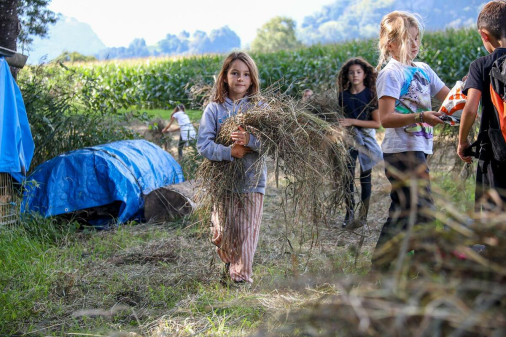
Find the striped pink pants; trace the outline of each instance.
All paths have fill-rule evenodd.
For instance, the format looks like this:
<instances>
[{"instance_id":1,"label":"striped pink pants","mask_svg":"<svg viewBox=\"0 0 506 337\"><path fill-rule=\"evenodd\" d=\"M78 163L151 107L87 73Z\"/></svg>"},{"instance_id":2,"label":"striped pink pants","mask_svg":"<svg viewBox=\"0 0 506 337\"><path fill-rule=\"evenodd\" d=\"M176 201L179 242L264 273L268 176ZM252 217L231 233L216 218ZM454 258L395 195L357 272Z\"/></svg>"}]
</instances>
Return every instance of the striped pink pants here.
<instances>
[{"instance_id":1,"label":"striped pink pants","mask_svg":"<svg viewBox=\"0 0 506 337\"><path fill-rule=\"evenodd\" d=\"M233 247L227 247L225 242L222 242L224 226L220 222L219 209L214 209L212 213L211 220L213 225L212 229L212 241L217 247L217 253L224 263L230 263L230 276L232 280L237 281L253 282L252 275L252 266L254 256L258 242L263 209L263 194L259 193L247 193L242 195L242 200L238 201L233 209L229 210L228 219L228 223L237 227L237 238L233 237Z\"/></svg>"}]
</instances>

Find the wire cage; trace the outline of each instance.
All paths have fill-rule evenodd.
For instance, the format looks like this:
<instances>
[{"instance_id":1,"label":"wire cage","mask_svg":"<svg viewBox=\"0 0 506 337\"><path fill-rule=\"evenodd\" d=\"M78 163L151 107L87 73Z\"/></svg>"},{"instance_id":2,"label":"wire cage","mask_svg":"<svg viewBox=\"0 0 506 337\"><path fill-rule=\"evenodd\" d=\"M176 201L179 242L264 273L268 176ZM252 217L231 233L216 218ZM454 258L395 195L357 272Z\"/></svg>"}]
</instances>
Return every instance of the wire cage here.
<instances>
[{"instance_id":1,"label":"wire cage","mask_svg":"<svg viewBox=\"0 0 506 337\"><path fill-rule=\"evenodd\" d=\"M17 223L19 221L20 211L20 199L14 187L14 182L11 175L7 173L0 173L0 226L4 225L13 224Z\"/></svg>"}]
</instances>

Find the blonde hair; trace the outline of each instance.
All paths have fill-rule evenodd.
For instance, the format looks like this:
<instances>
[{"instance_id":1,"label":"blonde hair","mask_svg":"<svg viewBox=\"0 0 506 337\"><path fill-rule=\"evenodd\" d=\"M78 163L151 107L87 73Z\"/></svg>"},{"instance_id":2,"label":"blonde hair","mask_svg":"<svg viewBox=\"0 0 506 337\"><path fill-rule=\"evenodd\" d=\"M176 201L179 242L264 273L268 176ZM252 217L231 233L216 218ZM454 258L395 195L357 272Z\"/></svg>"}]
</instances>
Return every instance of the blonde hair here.
<instances>
[{"instance_id":1,"label":"blonde hair","mask_svg":"<svg viewBox=\"0 0 506 337\"><path fill-rule=\"evenodd\" d=\"M394 11L384 16L381 22L380 27L379 41L378 45L380 54L377 70L380 70L382 65L391 57L393 56L388 49L390 44L394 42L400 42L400 49L399 62L409 65L412 62L409 54L409 42L410 38L409 33L409 29L413 27L417 27L419 34L419 40L421 41L423 30L423 26L419 15L403 11Z\"/></svg>"},{"instance_id":2,"label":"blonde hair","mask_svg":"<svg viewBox=\"0 0 506 337\"><path fill-rule=\"evenodd\" d=\"M251 84L247 92L246 96L254 96L259 93L260 85L259 74L258 69L253 59L247 53L243 52L231 52L227 57L224 62L221 70L216 80L213 92L211 96L211 101L222 103L224 103L229 91L228 84L225 82L230 66L234 61L239 60L243 61L249 69L251 81Z\"/></svg>"}]
</instances>

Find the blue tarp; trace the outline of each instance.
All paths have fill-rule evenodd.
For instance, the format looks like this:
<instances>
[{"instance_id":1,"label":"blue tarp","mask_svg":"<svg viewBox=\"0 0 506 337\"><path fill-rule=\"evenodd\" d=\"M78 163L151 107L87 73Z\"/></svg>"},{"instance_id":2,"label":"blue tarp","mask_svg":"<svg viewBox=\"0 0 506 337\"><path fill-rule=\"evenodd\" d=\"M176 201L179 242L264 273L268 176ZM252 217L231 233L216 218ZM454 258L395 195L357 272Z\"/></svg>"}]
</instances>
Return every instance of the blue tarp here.
<instances>
[{"instance_id":1,"label":"blue tarp","mask_svg":"<svg viewBox=\"0 0 506 337\"><path fill-rule=\"evenodd\" d=\"M30 163L33 157L34 149L34 144L22 96L18 86L12 76L8 65L4 57L0 55L0 172L8 173L20 183L24 180L29 169Z\"/></svg>"},{"instance_id":2,"label":"blue tarp","mask_svg":"<svg viewBox=\"0 0 506 337\"><path fill-rule=\"evenodd\" d=\"M28 184L22 206L22 212L35 211L46 217L74 212L80 210L107 205L116 202L120 205L117 220L118 224L142 216L143 196L160 187L185 181L181 167L171 155L156 145L144 140L127 140L73 151L60 155L38 166L28 178ZM96 221L92 224L99 226L111 220L110 216Z\"/></svg>"}]
</instances>

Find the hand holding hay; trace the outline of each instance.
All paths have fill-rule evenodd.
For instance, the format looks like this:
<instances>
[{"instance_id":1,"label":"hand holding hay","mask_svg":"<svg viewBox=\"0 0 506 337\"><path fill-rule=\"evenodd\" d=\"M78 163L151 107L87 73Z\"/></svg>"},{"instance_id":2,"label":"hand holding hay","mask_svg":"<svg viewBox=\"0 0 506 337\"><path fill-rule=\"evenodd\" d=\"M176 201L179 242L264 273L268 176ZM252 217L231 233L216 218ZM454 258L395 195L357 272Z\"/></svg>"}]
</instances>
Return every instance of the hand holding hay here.
<instances>
[{"instance_id":1,"label":"hand holding hay","mask_svg":"<svg viewBox=\"0 0 506 337\"><path fill-rule=\"evenodd\" d=\"M233 132L231 135L231 137L234 142L235 143L233 144L246 146L249 142L250 137L248 132L244 131L244 129L240 126L238 126L238 131Z\"/></svg>"}]
</instances>

